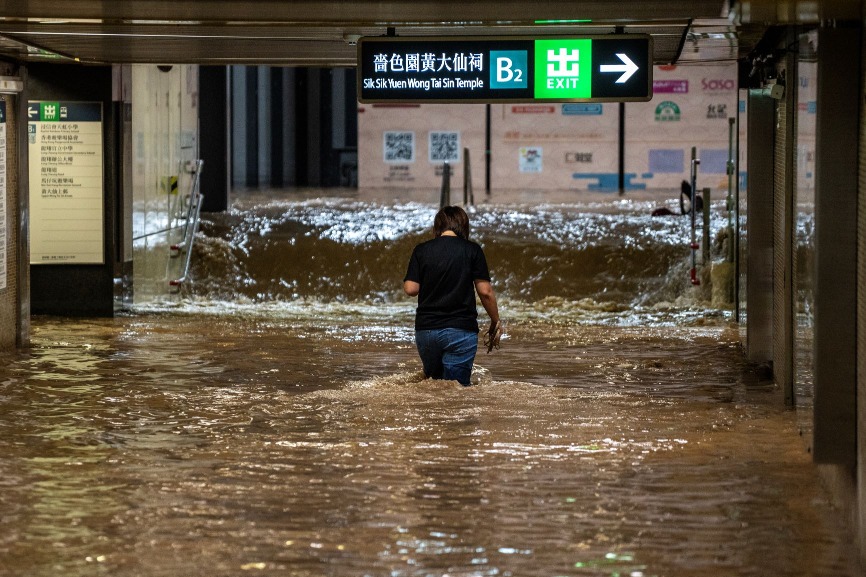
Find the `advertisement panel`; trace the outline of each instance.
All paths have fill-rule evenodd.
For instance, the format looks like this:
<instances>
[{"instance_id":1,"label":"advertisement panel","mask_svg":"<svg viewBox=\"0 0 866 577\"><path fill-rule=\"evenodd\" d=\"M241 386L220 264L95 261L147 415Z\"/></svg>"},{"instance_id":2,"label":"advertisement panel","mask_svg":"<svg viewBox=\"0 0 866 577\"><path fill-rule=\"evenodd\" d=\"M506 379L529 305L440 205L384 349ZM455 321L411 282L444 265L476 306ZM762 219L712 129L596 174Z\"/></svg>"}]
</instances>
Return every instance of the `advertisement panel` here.
<instances>
[{"instance_id":1,"label":"advertisement panel","mask_svg":"<svg viewBox=\"0 0 866 577\"><path fill-rule=\"evenodd\" d=\"M718 65L662 66L653 71L654 98L648 102L550 102L537 100L513 103L473 104L429 104L389 103L360 104L359 109L359 142L374 143L359 150L359 186L364 187L421 187L438 190L441 180L441 165L457 147L470 148L474 190L484 187L485 160L490 160L490 190L568 190L619 191L620 106L624 106L624 137L625 189L670 189L678 192L682 180L689 180L691 146L695 146L701 161L697 186L727 191L729 120L738 116L737 64ZM452 187L462 187L462 160L448 160L459 169L453 172ZM489 105L490 154L485 148L486 119Z\"/></svg>"},{"instance_id":2,"label":"advertisement panel","mask_svg":"<svg viewBox=\"0 0 866 577\"><path fill-rule=\"evenodd\" d=\"M447 162L451 168L451 190L463 190L464 149L469 149L472 166L472 186L477 190L484 187L485 106L475 104L450 105L440 104L396 104L378 103L358 106L358 142L367 143L358 149L358 188L376 189L381 188L396 188L418 191L430 191L430 199L437 199L442 179L443 166Z\"/></svg>"},{"instance_id":3,"label":"advertisement panel","mask_svg":"<svg viewBox=\"0 0 866 577\"><path fill-rule=\"evenodd\" d=\"M496 104L491 106L491 188L495 190L508 189L538 190L599 189L612 185L616 187L618 162L618 105L605 103L559 103L555 104Z\"/></svg>"},{"instance_id":4,"label":"advertisement panel","mask_svg":"<svg viewBox=\"0 0 866 577\"><path fill-rule=\"evenodd\" d=\"M700 163L698 170L698 188L708 187L714 190L728 190L727 168L729 140L729 118L736 118L738 106L737 67L734 62L716 65L688 66L656 66L653 83L654 99L645 103L631 103L626 106L626 149L625 172L635 186L650 188L678 188L683 180L690 180L691 147L695 147Z\"/></svg>"}]
</instances>

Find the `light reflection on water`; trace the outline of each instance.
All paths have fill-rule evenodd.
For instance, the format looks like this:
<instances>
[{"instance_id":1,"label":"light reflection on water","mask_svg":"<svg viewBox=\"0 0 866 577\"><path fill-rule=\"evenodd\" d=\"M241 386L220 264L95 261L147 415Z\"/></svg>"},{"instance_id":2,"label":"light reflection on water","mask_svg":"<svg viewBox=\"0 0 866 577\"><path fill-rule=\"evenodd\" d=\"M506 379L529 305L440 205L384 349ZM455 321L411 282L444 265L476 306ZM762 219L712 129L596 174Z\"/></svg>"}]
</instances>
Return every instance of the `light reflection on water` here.
<instances>
[{"instance_id":1,"label":"light reflection on water","mask_svg":"<svg viewBox=\"0 0 866 577\"><path fill-rule=\"evenodd\" d=\"M472 388L421 380L412 338L413 302L394 295L394 289L362 287L348 295L345 286L327 298L259 297L219 298L219 291L105 320L34 319L32 349L4 355L0 368L0 515L0 575L225 576L266 574L302 576L551 575L667 576L720 575L854 576L852 545L838 526L778 389L742 358L728 315L675 291L644 305L624 290L613 297L582 289L565 297L541 292L537 300L503 285L503 313L510 323L501 351L479 355ZM244 235L248 261L223 259L221 282L235 290L229 269L237 263L260 289L276 280L264 254L281 222L262 235ZM379 239L361 243L373 274L392 279L376 256ZM497 226L497 245L525 244L526 228L507 233ZM322 248L322 240L292 233L296 247ZM528 280L519 257L511 255L515 286ZM542 240L524 258L557 252ZM608 254L615 261L629 258L621 244ZM336 211L330 221L347 221L349 211Z\"/></svg>"}]
</instances>

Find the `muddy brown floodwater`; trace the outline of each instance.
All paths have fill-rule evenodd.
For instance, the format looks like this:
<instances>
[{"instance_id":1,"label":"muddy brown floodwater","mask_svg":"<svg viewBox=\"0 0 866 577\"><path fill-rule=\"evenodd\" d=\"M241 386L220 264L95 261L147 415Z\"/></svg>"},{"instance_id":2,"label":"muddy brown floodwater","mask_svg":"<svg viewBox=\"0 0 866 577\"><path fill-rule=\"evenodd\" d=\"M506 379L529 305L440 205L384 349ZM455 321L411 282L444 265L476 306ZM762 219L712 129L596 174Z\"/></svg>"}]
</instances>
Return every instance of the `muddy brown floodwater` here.
<instances>
[{"instance_id":1,"label":"muddy brown floodwater","mask_svg":"<svg viewBox=\"0 0 866 577\"><path fill-rule=\"evenodd\" d=\"M203 227L194 285L182 299L131 311L112 319L33 318L32 348L0 355L0 576L216 577L252 575L331 576L783 576L856 577L856 551L798 435L797 418L761 369L744 362L730 314L699 304L682 284L681 220L653 221L647 216L649 204L627 203L601 209L587 204L481 206L472 213L476 239L484 243L509 329L500 351L479 354L472 387L422 380L411 328L415 302L400 295L399 285L410 247L426 235L435 207L413 203L383 203L350 198L240 202L229 214L209 216Z\"/></svg>"}]
</instances>

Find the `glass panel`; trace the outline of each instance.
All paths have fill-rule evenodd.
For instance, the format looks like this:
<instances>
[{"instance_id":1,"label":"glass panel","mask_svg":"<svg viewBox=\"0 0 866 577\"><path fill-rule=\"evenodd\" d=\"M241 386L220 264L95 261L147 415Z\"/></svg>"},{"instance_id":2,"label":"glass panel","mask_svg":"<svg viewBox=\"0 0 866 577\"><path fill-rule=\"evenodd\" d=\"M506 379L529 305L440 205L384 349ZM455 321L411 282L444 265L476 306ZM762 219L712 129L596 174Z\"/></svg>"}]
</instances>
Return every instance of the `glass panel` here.
<instances>
[{"instance_id":1,"label":"glass panel","mask_svg":"<svg viewBox=\"0 0 866 577\"><path fill-rule=\"evenodd\" d=\"M132 229L134 248L134 293L136 302L151 300L168 292L168 282L177 276L179 267L183 262L169 247L180 240L186 220L187 196L189 192L191 177L184 167L185 162L197 158L197 66L148 66L131 66L132 150L132 186L133 190Z\"/></svg>"}]
</instances>

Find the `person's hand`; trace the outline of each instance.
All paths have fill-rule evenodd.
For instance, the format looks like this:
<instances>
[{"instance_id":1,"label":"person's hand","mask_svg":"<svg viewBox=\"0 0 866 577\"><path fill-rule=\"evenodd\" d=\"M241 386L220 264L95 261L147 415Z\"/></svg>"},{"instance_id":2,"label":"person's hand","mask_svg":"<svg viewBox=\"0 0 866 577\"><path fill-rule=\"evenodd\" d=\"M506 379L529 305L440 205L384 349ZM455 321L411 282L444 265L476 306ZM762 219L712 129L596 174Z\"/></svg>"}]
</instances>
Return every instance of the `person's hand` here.
<instances>
[{"instance_id":1,"label":"person's hand","mask_svg":"<svg viewBox=\"0 0 866 577\"><path fill-rule=\"evenodd\" d=\"M500 347L500 340L503 333L503 326L501 320L495 322L491 321L490 327L487 332L484 339L484 343L487 348L488 355L494 348L499 349Z\"/></svg>"}]
</instances>

